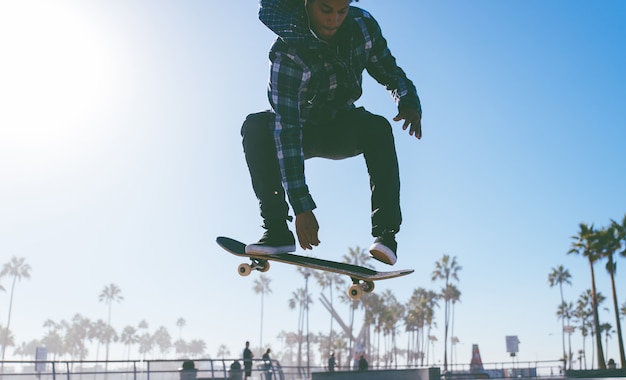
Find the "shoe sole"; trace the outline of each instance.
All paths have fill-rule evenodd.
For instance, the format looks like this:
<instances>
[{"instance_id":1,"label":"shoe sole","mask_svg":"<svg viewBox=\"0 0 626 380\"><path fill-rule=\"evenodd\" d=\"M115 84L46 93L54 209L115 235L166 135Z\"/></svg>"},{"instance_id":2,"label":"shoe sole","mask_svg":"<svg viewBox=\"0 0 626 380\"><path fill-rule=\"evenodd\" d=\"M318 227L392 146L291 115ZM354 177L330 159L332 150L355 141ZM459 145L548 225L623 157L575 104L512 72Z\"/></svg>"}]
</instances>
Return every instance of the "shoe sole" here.
<instances>
[{"instance_id":1,"label":"shoe sole","mask_svg":"<svg viewBox=\"0 0 626 380\"><path fill-rule=\"evenodd\" d=\"M279 254L295 252L296 248L295 245L289 245L276 247L272 247L255 245L247 245L245 249L245 253L251 255L275 255Z\"/></svg>"},{"instance_id":2,"label":"shoe sole","mask_svg":"<svg viewBox=\"0 0 626 380\"><path fill-rule=\"evenodd\" d=\"M394 265L397 261L397 256L389 248L384 245L379 243L374 243L370 248L370 253L374 259L386 264L390 265Z\"/></svg>"}]
</instances>

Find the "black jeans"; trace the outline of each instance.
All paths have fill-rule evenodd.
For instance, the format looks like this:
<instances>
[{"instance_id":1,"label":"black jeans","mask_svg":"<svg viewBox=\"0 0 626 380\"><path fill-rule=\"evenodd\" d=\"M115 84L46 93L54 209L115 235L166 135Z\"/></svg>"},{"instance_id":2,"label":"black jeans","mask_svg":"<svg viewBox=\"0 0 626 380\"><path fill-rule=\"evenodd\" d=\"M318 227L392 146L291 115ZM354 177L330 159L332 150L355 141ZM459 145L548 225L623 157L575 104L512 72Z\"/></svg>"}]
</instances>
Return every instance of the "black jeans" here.
<instances>
[{"instance_id":1,"label":"black jeans","mask_svg":"<svg viewBox=\"0 0 626 380\"><path fill-rule=\"evenodd\" d=\"M375 115L360 107L338 111L333 117L321 117L304 125L302 141L305 158L318 157L333 159L342 159L355 156L362 153L365 159L370 178L372 221L372 236L379 236L385 231L398 233L402 219L399 202L400 181L396 151L390 123L382 116ZM242 126L243 147L254 190L259 202L261 214L267 228L280 223L284 224L288 217L288 205L286 201L279 168L275 145L269 123L272 116L269 110L248 115Z\"/></svg>"}]
</instances>

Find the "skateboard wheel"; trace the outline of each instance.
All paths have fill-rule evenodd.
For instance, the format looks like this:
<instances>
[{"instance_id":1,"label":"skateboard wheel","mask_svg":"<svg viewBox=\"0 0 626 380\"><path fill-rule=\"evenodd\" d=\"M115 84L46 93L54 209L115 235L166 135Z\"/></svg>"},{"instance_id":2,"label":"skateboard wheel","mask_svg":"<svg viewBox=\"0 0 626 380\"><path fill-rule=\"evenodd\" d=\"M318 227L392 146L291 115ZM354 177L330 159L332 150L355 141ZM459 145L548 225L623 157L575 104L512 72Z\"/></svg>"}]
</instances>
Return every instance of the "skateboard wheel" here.
<instances>
[{"instance_id":1,"label":"skateboard wheel","mask_svg":"<svg viewBox=\"0 0 626 380\"><path fill-rule=\"evenodd\" d=\"M249 264L245 263L241 264L240 264L238 268L238 273L242 276L247 276L251 273L252 269L252 268Z\"/></svg>"},{"instance_id":2,"label":"skateboard wheel","mask_svg":"<svg viewBox=\"0 0 626 380\"><path fill-rule=\"evenodd\" d=\"M359 284L355 284L355 285L350 286L348 290L348 295L351 299L356 301L360 299L363 292L363 290Z\"/></svg>"},{"instance_id":3,"label":"skateboard wheel","mask_svg":"<svg viewBox=\"0 0 626 380\"><path fill-rule=\"evenodd\" d=\"M362 290L366 293L370 293L374 291L375 285L373 281L364 281L361 285Z\"/></svg>"},{"instance_id":4,"label":"skateboard wheel","mask_svg":"<svg viewBox=\"0 0 626 380\"><path fill-rule=\"evenodd\" d=\"M261 263L258 270L263 273L264 273L270 270L270 265L269 261L265 261Z\"/></svg>"}]
</instances>

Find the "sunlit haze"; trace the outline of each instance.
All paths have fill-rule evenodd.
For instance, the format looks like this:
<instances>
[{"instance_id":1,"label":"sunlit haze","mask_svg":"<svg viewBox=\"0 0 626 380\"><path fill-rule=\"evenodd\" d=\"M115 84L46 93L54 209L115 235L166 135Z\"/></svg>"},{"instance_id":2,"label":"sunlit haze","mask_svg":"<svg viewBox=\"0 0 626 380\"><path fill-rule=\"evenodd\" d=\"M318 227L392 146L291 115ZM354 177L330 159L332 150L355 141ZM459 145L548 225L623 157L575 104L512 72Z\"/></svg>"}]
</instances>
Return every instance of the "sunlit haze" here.
<instances>
[{"instance_id":1,"label":"sunlit haze","mask_svg":"<svg viewBox=\"0 0 626 380\"><path fill-rule=\"evenodd\" d=\"M145 320L151 333L163 325L175 339L206 341L205 357L217 357L219 346L226 345L232 357L240 356L247 339L260 358L260 346L271 347L277 359L284 348L278 334L298 330L298 311L288 308L288 299L306 283L295 267L274 263L268 273L271 291L264 299L264 318L261 335L261 298L252 290L259 273L240 278L236 268L242 261L216 246L217 235L255 242L263 231L241 146L240 127L247 114L267 108L268 50L275 36L257 20L257 1L93 0L0 0L0 265L22 256L31 268L30 275L15 284L10 328L17 346L46 336L45 320L70 321L77 313L93 321L107 318L107 307L97 297L111 283L119 287L124 300L112 304L111 324L118 333ZM423 105L423 139L417 140L393 122L402 186L403 225L398 237L398 268L415 268L413 275L377 283L377 294L389 290L404 304L418 287L439 291L444 284L430 280L436 262L445 254L455 257L462 268L459 274L460 303L455 305L453 335L459 338L453 362L470 363L472 343L479 345L484 363L509 362L504 336L517 335L520 341L519 361L558 360L562 356L559 288L547 285L552 268L562 265L572 273L572 285L564 285L564 298L573 303L590 285L589 265L584 257L567 254L580 222L602 227L626 215L626 48L626 2L615 0L596 2L577 0L529 1L363 0L352 4L370 11L380 24L394 57L416 86ZM341 161L314 159L306 162L307 181L318 208L321 246L303 253L338 261L352 249L371 245L368 176L362 157ZM391 120L397 109L387 91L367 76L360 105ZM331 317L319 300L321 287L311 280L310 332L328 334ZM606 297L599 318L615 326L609 278L602 261L595 266L598 290ZM0 277L0 326L7 327L11 278ZM434 361L443 362L443 303L436 313ZM626 303L625 273L617 271L619 305ZM605 357L619 359L615 333L608 341ZM120 343L112 345L111 359L127 359ZM349 320L348 305L334 301L341 318ZM571 336L575 352L583 347L578 330ZM397 345L407 347L403 323ZM361 330L362 310L355 318L355 331ZM90 343L89 359L95 359L95 343ZM10 346L6 358L19 359ZM175 322L182 317L186 323L180 331ZM176 358L173 348L165 358Z\"/></svg>"}]
</instances>

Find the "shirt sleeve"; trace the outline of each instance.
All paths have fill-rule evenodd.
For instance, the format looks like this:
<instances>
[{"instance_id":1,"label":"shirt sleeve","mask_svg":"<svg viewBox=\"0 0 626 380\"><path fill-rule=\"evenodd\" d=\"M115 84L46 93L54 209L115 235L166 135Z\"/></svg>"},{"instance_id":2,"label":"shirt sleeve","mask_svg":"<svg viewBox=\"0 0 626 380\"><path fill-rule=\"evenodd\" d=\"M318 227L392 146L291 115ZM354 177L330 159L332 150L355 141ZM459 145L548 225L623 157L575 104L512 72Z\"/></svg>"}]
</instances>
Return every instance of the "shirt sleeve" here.
<instances>
[{"instance_id":1,"label":"shirt sleeve","mask_svg":"<svg viewBox=\"0 0 626 380\"><path fill-rule=\"evenodd\" d=\"M279 166L281 173L283 186L288 196L289 201L296 215L316 208L305 181L304 164L304 154L302 144L302 126L300 114L300 92L306 85L310 77L310 72L304 69L304 65L298 63L298 57L282 52L272 52L270 56L271 64L268 94L270 103L274 113L274 119L270 126L273 132Z\"/></svg>"},{"instance_id":2,"label":"shirt sleeve","mask_svg":"<svg viewBox=\"0 0 626 380\"><path fill-rule=\"evenodd\" d=\"M412 81L408 79L405 73L397 64L395 58L391 53L383 36L380 27L373 17L369 16L368 21L368 26L371 30L372 42L372 50L367 63L366 68L369 74L378 82L384 86L391 94L394 100L398 104L398 108L412 108L416 109L421 113L422 111L420 101L415 87Z\"/></svg>"}]
</instances>

